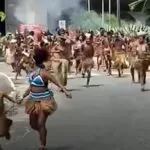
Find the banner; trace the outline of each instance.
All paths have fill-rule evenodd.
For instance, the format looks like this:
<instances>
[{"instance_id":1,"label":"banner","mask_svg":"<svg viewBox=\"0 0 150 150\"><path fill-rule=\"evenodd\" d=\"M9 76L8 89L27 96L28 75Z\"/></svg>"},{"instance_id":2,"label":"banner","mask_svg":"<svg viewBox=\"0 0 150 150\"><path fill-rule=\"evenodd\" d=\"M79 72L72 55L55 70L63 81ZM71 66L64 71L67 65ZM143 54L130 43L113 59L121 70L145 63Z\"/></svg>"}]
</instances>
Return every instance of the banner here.
<instances>
[{"instance_id":1,"label":"banner","mask_svg":"<svg viewBox=\"0 0 150 150\"><path fill-rule=\"evenodd\" d=\"M25 30L30 31L28 32L32 31L36 32L34 33L36 34L40 33L44 31L44 27L42 25L28 24L20 24L19 27L18 32L23 34Z\"/></svg>"},{"instance_id":2,"label":"banner","mask_svg":"<svg viewBox=\"0 0 150 150\"><path fill-rule=\"evenodd\" d=\"M64 20L59 20L59 28L62 29L66 29L66 21Z\"/></svg>"}]
</instances>

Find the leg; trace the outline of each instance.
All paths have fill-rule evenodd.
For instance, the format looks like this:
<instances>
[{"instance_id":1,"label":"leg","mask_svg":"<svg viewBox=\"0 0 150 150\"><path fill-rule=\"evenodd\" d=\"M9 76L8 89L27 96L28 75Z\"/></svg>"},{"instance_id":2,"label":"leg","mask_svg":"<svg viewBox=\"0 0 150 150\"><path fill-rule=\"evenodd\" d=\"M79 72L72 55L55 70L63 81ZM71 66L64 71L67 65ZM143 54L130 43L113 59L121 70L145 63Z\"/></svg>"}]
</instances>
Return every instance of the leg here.
<instances>
[{"instance_id":1,"label":"leg","mask_svg":"<svg viewBox=\"0 0 150 150\"><path fill-rule=\"evenodd\" d=\"M48 116L48 114L42 111L41 111L39 115L38 116L38 129L40 137L41 146L41 150L44 150L46 145L47 131L46 127L46 123Z\"/></svg>"},{"instance_id":2,"label":"leg","mask_svg":"<svg viewBox=\"0 0 150 150\"><path fill-rule=\"evenodd\" d=\"M61 67L63 68L61 68L63 79L63 86L67 86L67 79L68 71L68 67L69 65L68 60L64 59L62 59L62 63Z\"/></svg>"},{"instance_id":3,"label":"leg","mask_svg":"<svg viewBox=\"0 0 150 150\"><path fill-rule=\"evenodd\" d=\"M101 62L100 57L101 56L97 56L97 70L101 69L100 68L100 60Z\"/></svg>"},{"instance_id":4,"label":"leg","mask_svg":"<svg viewBox=\"0 0 150 150\"><path fill-rule=\"evenodd\" d=\"M31 67L27 66L26 67L22 67L23 70L25 71L26 75L27 76L29 72L29 68Z\"/></svg>"},{"instance_id":5,"label":"leg","mask_svg":"<svg viewBox=\"0 0 150 150\"><path fill-rule=\"evenodd\" d=\"M15 71L15 65L16 67L15 63L12 63L11 66L14 73Z\"/></svg>"},{"instance_id":6,"label":"leg","mask_svg":"<svg viewBox=\"0 0 150 150\"><path fill-rule=\"evenodd\" d=\"M146 84L146 70L144 70L143 75L144 80L143 83Z\"/></svg>"},{"instance_id":7,"label":"leg","mask_svg":"<svg viewBox=\"0 0 150 150\"><path fill-rule=\"evenodd\" d=\"M141 77L140 71L137 71L138 77L138 83L140 83Z\"/></svg>"},{"instance_id":8,"label":"leg","mask_svg":"<svg viewBox=\"0 0 150 150\"><path fill-rule=\"evenodd\" d=\"M101 57L102 63L103 68L105 64L105 56L103 54Z\"/></svg>"},{"instance_id":9,"label":"leg","mask_svg":"<svg viewBox=\"0 0 150 150\"><path fill-rule=\"evenodd\" d=\"M105 61L105 67L107 67L103 70L106 71L108 70L108 62L106 58Z\"/></svg>"},{"instance_id":10,"label":"leg","mask_svg":"<svg viewBox=\"0 0 150 150\"><path fill-rule=\"evenodd\" d=\"M68 59L68 73L70 74L71 73L71 69L72 63L70 59Z\"/></svg>"},{"instance_id":11,"label":"leg","mask_svg":"<svg viewBox=\"0 0 150 150\"><path fill-rule=\"evenodd\" d=\"M85 78L86 70L87 69L85 64L86 63L82 61L81 66L82 78Z\"/></svg>"},{"instance_id":12,"label":"leg","mask_svg":"<svg viewBox=\"0 0 150 150\"><path fill-rule=\"evenodd\" d=\"M80 68L81 64L80 66L80 60L75 60L76 62L76 76L80 71L81 73L81 68L80 70L81 66Z\"/></svg>"},{"instance_id":13,"label":"leg","mask_svg":"<svg viewBox=\"0 0 150 150\"><path fill-rule=\"evenodd\" d=\"M20 72L20 68L17 68L16 73L15 80L19 79L18 78L18 74L19 75L21 71Z\"/></svg>"},{"instance_id":14,"label":"leg","mask_svg":"<svg viewBox=\"0 0 150 150\"><path fill-rule=\"evenodd\" d=\"M6 140L10 140L11 139L11 135L9 131L10 131L10 127L12 126L13 121L10 119L6 118L8 129L8 131L5 136Z\"/></svg>"},{"instance_id":15,"label":"leg","mask_svg":"<svg viewBox=\"0 0 150 150\"><path fill-rule=\"evenodd\" d=\"M87 84L86 84L88 88L90 82L91 76L91 68L87 70Z\"/></svg>"},{"instance_id":16,"label":"leg","mask_svg":"<svg viewBox=\"0 0 150 150\"><path fill-rule=\"evenodd\" d=\"M29 117L29 119L30 125L32 129L38 131L38 116L35 114L31 114Z\"/></svg>"},{"instance_id":17,"label":"leg","mask_svg":"<svg viewBox=\"0 0 150 150\"><path fill-rule=\"evenodd\" d=\"M120 65L118 69L117 68L118 73L118 77L121 77L121 72Z\"/></svg>"},{"instance_id":18,"label":"leg","mask_svg":"<svg viewBox=\"0 0 150 150\"><path fill-rule=\"evenodd\" d=\"M111 59L109 59L108 62L108 74L111 75L112 74L111 71L111 65L112 67Z\"/></svg>"},{"instance_id":19,"label":"leg","mask_svg":"<svg viewBox=\"0 0 150 150\"><path fill-rule=\"evenodd\" d=\"M85 78L86 70L83 66L82 69L82 78Z\"/></svg>"},{"instance_id":20,"label":"leg","mask_svg":"<svg viewBox=\"0 0 150 150\"><path fill-rule=\"evenodd\" d=\"M141 91L145 91L145 76L146 72L145 74L143 69L141 69L140 72L140 79L141 87Z\"/></svg>"},{"instance_id":21,"label":"leg","mask_svg":"<svg viewBox=\"0 0 150 150\"><path fill-rule=\"evenodd\" d=\"M121 68L121 73L123 76L123 70L124 68L122 63Z\"/></svg>"},{"instance_id":22,"label":"leg","mask_svg":"<svg viewBox=\"0 0 150 150\"><path fill-rule=\"evenodd\" d=\"M132 82L135 82L134 69L131 65L130 71L132 78Z\"/></svg>"},{"instance_id":23,"label":"leg","mask_svg":"<svg viewBox=\"0 0 150 150\"><path fill-rule=\"evenodd\" d=\"M17 80L18 76L22 74L21 73L22 66L17 66L16 69L16 75L15 80Z\"/></svg>"},{"instance_id":24,"label":"leg","mask_svg":"<svg viewBox=\"0 0 150 150\"><path fill-rule=\"evenodd\" d=\"M120 62L118 62L118 69L117 67L118 73L118 77L121 77L122 63Z\"/></svg>"}]
</instances>

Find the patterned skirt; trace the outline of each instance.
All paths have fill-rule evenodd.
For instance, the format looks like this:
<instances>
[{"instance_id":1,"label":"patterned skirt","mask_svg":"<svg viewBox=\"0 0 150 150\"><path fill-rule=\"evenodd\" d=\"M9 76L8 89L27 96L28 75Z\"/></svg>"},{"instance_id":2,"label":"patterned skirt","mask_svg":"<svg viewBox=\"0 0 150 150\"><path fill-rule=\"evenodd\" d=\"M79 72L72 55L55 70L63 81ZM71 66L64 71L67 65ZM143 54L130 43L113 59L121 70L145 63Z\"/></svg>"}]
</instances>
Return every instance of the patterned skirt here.
<instances>
[{"instance_id":1,"label":"patterned skirt","mask_svg":"<svg viewBox=\"0 0 150 150\"><path fill-rule=\"evenodd\" d=\"M127 68L128 68L126 56L123 54L120 54L116 55L116 56L114 60L114 68L116 68L116 69L121 67L121 65L124 69Z\"/></svg>"},{"instance_id":2,"label":"patterned skirt","mask_svg":"<svg viewBox=\"0 0 150 150\"><path fill-rule=\"evenodd\" d=\"M85 70L91 70L94 66L94 62L92 58L86 58L82 60L82 68Z\"/></svg>"},{"instance_id":3,"label":"patterned skirt","mask_svg":"<svg viewBox=\"0 0 150 150\"><path fill-rule=\"evenodd\" d=\"M54 113L57 109L57 104L54 98L52 97L43 98L37 99L36 100L32 98L29 96L28 95L26 99L25 97L26 102L25 103L25 112L30 115L31 114L38 114L42 111L43 111L50 115Z\"/></svg>"}]
</instances>

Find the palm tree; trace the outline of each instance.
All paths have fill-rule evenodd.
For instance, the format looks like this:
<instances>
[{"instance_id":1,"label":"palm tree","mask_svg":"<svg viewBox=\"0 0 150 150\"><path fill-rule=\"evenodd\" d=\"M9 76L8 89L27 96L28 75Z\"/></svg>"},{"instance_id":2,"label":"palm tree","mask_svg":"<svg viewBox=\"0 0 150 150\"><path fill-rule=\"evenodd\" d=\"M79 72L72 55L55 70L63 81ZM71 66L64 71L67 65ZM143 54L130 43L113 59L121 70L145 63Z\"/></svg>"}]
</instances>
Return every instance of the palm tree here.
<instances>
[{"instance_id":1,"label":"palm tree","mask_svg":"<svg viewBox=\"0 0 150 150\"><path fill-rule=\"evenodd\" d=\"M6 14L4 12L0 11L0 22L3 22L5 20L6 16Z\"/></svg>"},{"instance_id":2,"label":"palm tree","mask_svg":"<svg viewBox=\"0 0 150 150\"><path fill-rule=\"evenodd\" d=\"M130 11L131 9L132 11L137 9L138 7L138 11L140 9L142 13L147 12L150 8L150 1L148 0L136 0L136 1L129 4Z\"/></svg>"},{"instance_id":3,"label":"palm tree","mask_svg":"<svg viewBox=\"0 0 150 150\"><path fill-rule=\"evenodd\" d=\"M129 4L129 7L132 12L129 12L136 20L137 21L143 24L147 24L147 20L149 20L150 10L150 0L137 0Z\"/></svg>"}]
</instances>

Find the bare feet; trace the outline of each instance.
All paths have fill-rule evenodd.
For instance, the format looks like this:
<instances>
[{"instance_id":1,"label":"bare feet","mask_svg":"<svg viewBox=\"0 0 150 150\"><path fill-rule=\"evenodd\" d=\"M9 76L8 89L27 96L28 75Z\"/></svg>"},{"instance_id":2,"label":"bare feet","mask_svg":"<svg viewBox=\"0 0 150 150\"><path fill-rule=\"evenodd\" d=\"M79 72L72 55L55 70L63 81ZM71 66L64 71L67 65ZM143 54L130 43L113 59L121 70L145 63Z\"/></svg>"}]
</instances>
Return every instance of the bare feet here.
<instances>
[{"instance_id":1,"label":"bare feet","mask_svg":"<svg viewBox=\"0 0 150 150\"><path fill-rule=\"evenodd\" d=\"M11 134L8 132L5 136L6 140L10 140L11 138Z\"/></svg>"},{"instance_id":2,"label":"bare feet","mask_svg":"<svg viewBox=\"0 0 150 150\"><path fill-rule=\"evenodd\" d=\"M47 150L46 146L42 146L42 144L39 149L40 150Z\"/></svg>"}]
</instances>

